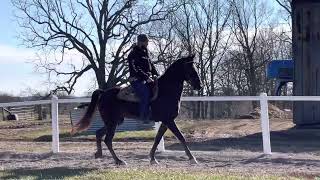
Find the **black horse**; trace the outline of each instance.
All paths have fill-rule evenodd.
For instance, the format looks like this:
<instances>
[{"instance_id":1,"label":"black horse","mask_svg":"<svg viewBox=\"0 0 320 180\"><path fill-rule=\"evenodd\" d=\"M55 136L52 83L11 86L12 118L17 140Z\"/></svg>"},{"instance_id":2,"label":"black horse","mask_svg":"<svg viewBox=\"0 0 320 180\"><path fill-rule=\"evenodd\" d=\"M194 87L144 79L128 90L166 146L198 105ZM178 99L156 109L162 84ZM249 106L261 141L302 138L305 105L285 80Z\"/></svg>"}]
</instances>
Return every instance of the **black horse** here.
<instances>
[{"instance_id":1,"label":"black horse","mask_svg":"<svg viewBox=\"0 0 320 180\"><path fill-rule=\"evenodd\" d=\"M161 121L162 123L155 138L154 143L149 155L151 164L156 164L158 163L155 157L155 151L162 137L168 128L170 129L183 145L186 153L189 158L190 162L194 164L197 163L196 158L191 153L186 143L185 139L175 124L174 119L178 116L180 105L180 99L182 94L184 81L187 81L195 90L199 90L202 88L200 79L194 65L194 56L190 56L179 59L172 64L158 80L158 87L159 87L157 99L151 102L152 117L151 119L157 122ZM117 125L122 123L125 117L138 117L139 112L137 103L120 100L116 97L120 89L119 87L115 87L108 90L97 90L93 92L91 102L84 117L73 127L72 132L75 133L84 130L90 126L91 118L97 105L105 125L104 127L96 131L96 139L97 151L94 156L98 158L102 157L102 149L101 144L103 136L106 135L105 140L104 141L117 165L125 165L126 163L122 160L118 158L113 149L112 144L112 140L114 136Z\"/></svg>"}]
</instances>

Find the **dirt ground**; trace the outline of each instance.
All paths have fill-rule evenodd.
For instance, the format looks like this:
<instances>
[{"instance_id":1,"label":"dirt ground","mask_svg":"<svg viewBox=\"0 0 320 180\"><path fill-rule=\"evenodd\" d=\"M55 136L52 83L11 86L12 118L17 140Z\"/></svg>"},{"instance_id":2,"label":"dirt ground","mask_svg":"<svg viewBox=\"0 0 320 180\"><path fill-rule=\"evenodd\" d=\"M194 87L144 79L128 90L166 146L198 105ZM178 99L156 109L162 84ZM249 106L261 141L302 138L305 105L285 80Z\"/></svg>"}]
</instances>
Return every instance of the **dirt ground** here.
<instances>
[{"instance_id":1,"label":"dirt ground","mask_svg":"<svg viewBox=\"0 0 320 180\"><path fill-rule=\"evenodd\" d=\"M166 152L156 154L161 165L155 166L149 165L148 152L152 145L152 141L137 141L129 140L114 143L115 150L123 160L129 164L124 168L158 168L187 169L199 171L229 172L236 173L248 173L297 176L302 176L308 179L320 176L320 133L319 129L299 129L295 128L290 119L272 119L270 124L271 134L272 155L263 155L262 150L262 143L260 123L259 119L247 120L223 120L178 122L189 143L190 148L199 161L199 165L190 165L184 153L180 144L173 138L165 138ZM81 169L95 169L116 168L109 153L104 146L104 157L101 159L94 159L93 154L95 151L95 143L78 139L72 142L62 142L60 147L61 153L57 154L50 153L51 143L47 142L23 141L6 140L2 137L0 143L0 170L37 169L51 169L58 168ZM4 128L0 128L0 134L9 134L21 130L21 128L8 127ZM40 124L35 124L24 128L39 128Z\"/></svg>"}]
</instances>

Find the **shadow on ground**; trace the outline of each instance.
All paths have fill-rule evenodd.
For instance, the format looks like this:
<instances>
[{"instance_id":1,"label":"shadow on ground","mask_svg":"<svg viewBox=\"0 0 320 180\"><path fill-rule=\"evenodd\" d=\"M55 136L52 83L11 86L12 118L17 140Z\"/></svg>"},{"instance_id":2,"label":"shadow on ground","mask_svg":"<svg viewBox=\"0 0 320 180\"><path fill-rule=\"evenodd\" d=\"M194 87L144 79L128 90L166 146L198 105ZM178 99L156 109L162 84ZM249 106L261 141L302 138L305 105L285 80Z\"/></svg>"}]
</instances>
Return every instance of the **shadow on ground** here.
<instances>
[{"instance_id":1,"label":"shadow on ground","mask_svg":"<svg viewBox=\"0 0 320 180\"><path fill-rule=\"evenodd\" d=\"M20 169L8 171L5 172L2 177L0 176L1 179L34 179L38 180L45 179L61 179L68 178L85 174L95 170L96 169L71 169L67 167L54 167L52 168L35 170L37 169Z\"/></svg>"},{"instance_id":2,"label":"shadow on ground","mask_svg":"<svg viewBox=\"0 0 320 180\"><path fill-rule=\"evenodd\" d=\"M293 153L313 152L315 153L320 154L320 145L319 141L320 137L320 129L303 129L291 128L291 129L280 131L274 131L270 132L272 152ZM191 143L189 140L189 146L191 150L202 151L221 151L227 149L234 149L250 151L255 152L261 152L263 147L262 146L262 133L256 133L245 136L239 137L223 138L213 139L209 139L202 141L196 142L191 140ZM170 150L183 150L183 148L179 143L175 143L165 147Z\"/></svg>"}]
</instances>

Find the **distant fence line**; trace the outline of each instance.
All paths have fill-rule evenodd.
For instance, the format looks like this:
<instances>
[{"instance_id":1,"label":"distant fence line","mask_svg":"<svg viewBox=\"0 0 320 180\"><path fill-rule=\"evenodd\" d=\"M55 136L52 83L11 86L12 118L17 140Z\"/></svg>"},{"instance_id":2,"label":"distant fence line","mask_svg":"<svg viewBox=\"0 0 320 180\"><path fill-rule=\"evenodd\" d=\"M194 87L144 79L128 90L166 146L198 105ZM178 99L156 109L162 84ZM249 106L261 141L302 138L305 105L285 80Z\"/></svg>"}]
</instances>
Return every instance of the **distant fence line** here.
<instances>
[{"instance_id":1,"label":"distant fence line","mask_svg":"<svg viewBox=\"0 0 320 180\"><path fill-rule=\"evenodd\" d=\"M264 154L271 154L270 131L269 124L268 105L268 101L320 101L320 96L269 96L265 93L263 93L259 96L221 96L199 97L182 97L182 101L259 101L261 110L261 126L262 132L263 150ZM24 106L44 104L51 104L52 134L52 150L55 154L59 152L59 117L58 112L59 108L59 104L72 103L79 103L90 102L91 98L67 99L60 99L53 95L51 100L32 101L22 102L0 103L0 107L5 107ZM158 148L164 150L164 143L160 143ZM155 126L159 127L159 123Z\"/></svg>"}]
</instances>

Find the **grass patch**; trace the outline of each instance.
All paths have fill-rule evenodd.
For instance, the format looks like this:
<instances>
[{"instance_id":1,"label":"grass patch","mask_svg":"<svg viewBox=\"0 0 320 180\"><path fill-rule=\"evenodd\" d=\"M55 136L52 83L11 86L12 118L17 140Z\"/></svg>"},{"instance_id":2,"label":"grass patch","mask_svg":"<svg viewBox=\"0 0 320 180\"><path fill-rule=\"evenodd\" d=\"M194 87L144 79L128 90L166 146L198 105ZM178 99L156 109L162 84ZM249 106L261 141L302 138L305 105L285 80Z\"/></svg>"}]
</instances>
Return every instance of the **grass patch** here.
<instances>
[{"instance_id":1,"label":"grass patch","mask_svg":"<svg viewBox=\"0 0 320 180\"><path fill-rule=\"evenodd\" d=\"M52 141L52 130L51 126L41 126L43 127L29 129L27 128L22 128L18 130L16 129L8 129L0 131L0 139L4 140L13 141L21 141L48 142ZM142 131L134 131L116 132L114 139L115 141L130 140L130 139L135 140L145 140L149 141L154 139L156 132L153 130L144 130ZM69 127L62 126L59 129L60 134L59 135L61 142L74 141L95 141L95 132L84 132L71 136Z\"/></svg>"},{"instance_id":2,"label":"grass patch","mask_svg":"<svg viewBox=\"0 0 320 180\"><path fill-rule=\"evenodd\" d=\"M14 141L26 141L30 142L33 141L40 142L44 142L51 141L52 131L51 125L49 124L45 125L43 125L35 127L29 128L25 128L5 129L0 129L0 138L1 140ZM63 126L59 128L60 134L62 138L65 137L70 136L69 134L70 128Z\"/></svg>"},{"instance_id":3,"label":"grass patch","mask_svg":"<svg viewBox=\"0 0 320 180\"><path fill-rule=\"evenodd\" d=\"M13 121L5 121L0 123L0 127L3 127L0 130L0 139L4 140L15 141L13 140L20 141L50 142L52 139L52 131L50 122L38 121L25 122ZM116 132L114 139L115 141L136 140L148 141L152 141L156 135L155 130L150 130L134 131ZM71 125L64 123L59 126L60 136L60 141L64 142L69 141L95 141L95 132L84 132L77 134L73 136L70 135ZM178 126L184 134L188 134L193 132L195 128L195 124L193 122L183 121L177 121ZM170 130L166 130L165 137L175 137Z\"/></svg>"},{"instance_id":4,"label":"grass patch","mask_svg":"<svg viewBox=\"0 0 320 180\"><path fill-rule=\"evenodd\" d=\"M5 126L13 126L14 125L16 121L6 121L2 120L1 122L0 120L0 127Z\"/></svg>"},{"instance_id":5,"label":"grass patch","mask_svg":"<svg viewBox=\"0 0 320 180\"><path fill-rule=\"evenodd\" d=\"M115 169L110 171L102 170L90 172L88 174L84 175L67 178L71 180L94 179L99 179L122 180L130 180L134 179L141 180L171 180L276 180L281 179L286 180L293 179L291 180L297 179L301 178L292 177L286 176L288 177L274 176L266 175L232 174L223 173L215 172L195 172L183 170L174 170L170 169L158 170L159 169L153 170L149 169L145 170L137 169Z\"/></svg>"},{"instance_id":6,"label":"grass patch","mask_svg":"<svg viewBox=\"0 0 320 180\"><path fill-rule=\"evenodd\" d=\"M279 176L269 175L260 175L244 174L213 172L202 172L182 170L170 169L136 169L138 168L130 169L110 169L104 170L82 169L71 169L67 167L61 167L57 168L54 168L38 170L20 170L6 171L0 172L0 179L28 179L32 180L43 179L61 179L78 180L95 179L118 180L130 180L134 179L141 180L166 180L170 179L175 180L238 180L280 180L278 179L289 180L300 179L304 177Z\"/></svg>"},{"instance_id":7,"label":"grass patch","mask_svg":"<svg viewBox=\"0 0 320 180\"><path fill-rule=\"evenodd\" d=\"M115 135L114 140L118 140L130 138L141 139L149 140L153 140L156 134L157 133L153 130L145 130L143 131L133 131L117 132Z\"/></svg>"},{"instance_id":8,"label":"grass patch","mask_svg":"<svg viewBox=\"0 0 320 180\"><path fill-rule=\"evenodd\" d=\"M53 167L55 168L43 169L20 169L8 171L0 171L0 179L19 179L30 180L51 179L63 179L73 177L79 177L84 176L89 173L95 171L92 169L71 169L67 167Z\"/></svg>"},{"instance_id":9,"label":"grass patch","mask_svg":"<svg viewBox=\"0 0 320 180\"><path fill-rule=\"evenodd\" d=\"M33 130L23 135L26 140L34 141L39 142L45 142L52 141L52 128L50 127L44 127L44 128ZM64 127L60 127L59 129L59 133L60 139L67 138L65 137L70 137L70 128Z\"/></svg>"}]
</instances>

